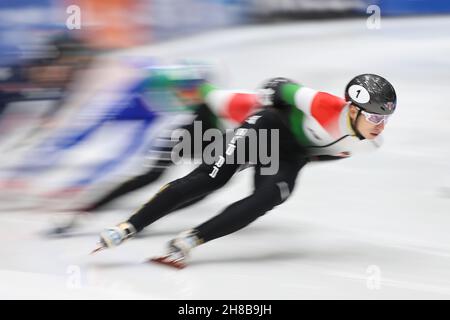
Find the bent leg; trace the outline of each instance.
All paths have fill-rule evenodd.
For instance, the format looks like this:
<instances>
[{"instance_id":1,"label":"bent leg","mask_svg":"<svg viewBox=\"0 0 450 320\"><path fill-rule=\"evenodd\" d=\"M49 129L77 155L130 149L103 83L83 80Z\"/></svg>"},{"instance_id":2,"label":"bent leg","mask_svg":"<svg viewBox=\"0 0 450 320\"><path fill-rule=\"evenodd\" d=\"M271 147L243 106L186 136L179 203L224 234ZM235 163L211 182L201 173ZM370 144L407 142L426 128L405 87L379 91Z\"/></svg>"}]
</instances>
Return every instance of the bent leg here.
<instances>
[{"instance_id":1,"label":"bent leg","mask_svg":"<svg viewBox=\"0 0 450 320\"><path fill-rule=\"evenodd\" d=\"M160 191L147 203L132 216L128 221L139 231L164 216L176 210L194 203L214 191L218 189L228 182L238 168L238 165L224 165L221 169L219 174L213 178L210 175L213 166L203 164L186 176L169 183L162 187Z\"/></svg>"},{"instance_id":2,"label":"bent leg","mask_svg":"<svg viewBox=\"0 0 450 320\"><path fill-rule=\"evenodd\" d=\"M297 164L280 163L280 169L276 175L264 177L256 187L253 194L232 204L221 213L194 229L198 232L198 237L204 242L210 241L217 238L233 233L247 226L261 216L286 200L294 189L296 177L298 173L305 163L305 161Z\"/></svg>"}]
</instances>

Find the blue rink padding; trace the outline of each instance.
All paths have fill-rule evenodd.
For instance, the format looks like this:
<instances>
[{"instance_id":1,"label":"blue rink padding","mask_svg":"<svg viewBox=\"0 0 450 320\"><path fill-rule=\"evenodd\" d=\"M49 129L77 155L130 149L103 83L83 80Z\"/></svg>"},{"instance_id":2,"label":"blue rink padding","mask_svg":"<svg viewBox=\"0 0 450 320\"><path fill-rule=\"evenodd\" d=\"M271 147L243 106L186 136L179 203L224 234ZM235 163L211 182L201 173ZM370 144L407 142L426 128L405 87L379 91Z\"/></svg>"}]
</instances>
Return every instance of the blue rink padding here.
<instances>
[{"instance_id":1,"label":"blue rink padding","mask_svg":"<svg viewBox=\"0 0 450 320\"><path fill-rule=\"evenodd\" d=\"M365 2L367 6L372 5L378 5L381 10L381 15L391 15L389 16L398 15L409 15L432 14L441 14L450 13L450 1L446 0L382 0L370 1L366 0Z\"/></svg>"}]
</instances>

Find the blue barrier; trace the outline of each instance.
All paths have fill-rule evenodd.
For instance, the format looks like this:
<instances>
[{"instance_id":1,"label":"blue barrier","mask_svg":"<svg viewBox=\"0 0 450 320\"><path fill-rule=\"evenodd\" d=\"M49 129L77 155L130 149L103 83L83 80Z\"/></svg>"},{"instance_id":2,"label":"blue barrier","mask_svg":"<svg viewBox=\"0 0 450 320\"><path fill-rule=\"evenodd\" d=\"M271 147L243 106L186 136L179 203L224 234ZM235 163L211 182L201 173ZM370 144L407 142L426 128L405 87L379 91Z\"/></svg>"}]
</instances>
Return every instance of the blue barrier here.
<instances>
[{"instance_id":1,"label":"blue barrier","mask_svg":"<svg viewBox=\"0 0 450 320\"><path fill-rule=\"evenodd\" d=\"M367 5L373 4L378 5L381 9L382 15L399 15L422 14L431 14L446 13L450 13L450 1L446 0L378 0L374 1L366 1Z\"/></svg>"}]
</instances>

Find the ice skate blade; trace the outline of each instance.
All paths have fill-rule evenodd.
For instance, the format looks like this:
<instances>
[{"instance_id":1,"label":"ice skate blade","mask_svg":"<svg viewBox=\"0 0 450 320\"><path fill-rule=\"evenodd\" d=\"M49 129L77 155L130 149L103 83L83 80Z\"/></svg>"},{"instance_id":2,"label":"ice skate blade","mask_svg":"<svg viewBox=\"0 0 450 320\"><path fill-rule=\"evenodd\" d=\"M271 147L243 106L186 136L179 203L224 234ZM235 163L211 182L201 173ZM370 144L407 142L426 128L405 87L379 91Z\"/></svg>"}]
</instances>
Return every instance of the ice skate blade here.
<instances>
[{"instance_id":1,"label":"ice skate blade","mask_svg":"<svg viewBox=\"0 0 450 320\"><path fill-rule=\"evenodd\" d=\"M180 261L173 261L169 259L168 260L168 256L161 256L163 257L158 257L152 258L147 262L154 263L165 265L170 267L175 268L180 270L185 268L186 266L186 264L184 262Z\"/></svg>"},{"instance_id":2,"label":"ice skate blade","mask_svg":"<svg viewBox=\"0 0 450 320\"><path fill-rule=\"evenodd\" d=\"M106 247L102 245L99 246L93 250L90 254L91 255L92 255L98 252L106 249Z\"/></svg>"}]
</instances>

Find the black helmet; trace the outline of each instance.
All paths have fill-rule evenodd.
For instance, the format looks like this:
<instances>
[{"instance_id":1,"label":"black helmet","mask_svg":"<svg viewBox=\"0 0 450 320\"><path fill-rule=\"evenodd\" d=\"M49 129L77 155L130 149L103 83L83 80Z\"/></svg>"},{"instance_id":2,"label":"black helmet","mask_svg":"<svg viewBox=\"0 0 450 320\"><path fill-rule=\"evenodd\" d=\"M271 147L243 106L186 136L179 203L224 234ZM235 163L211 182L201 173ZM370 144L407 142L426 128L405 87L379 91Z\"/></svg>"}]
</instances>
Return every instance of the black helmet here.
<instances>
[{"instance_id":1,"label":"black helmet","mask_svg":"<svg viewBox=\"0 0 450 320\"><path fill-rule=\"evenodd\" d=\"M272 89L276 92L280 85L288 83L293 83L295 82L287 78L281 77L274 77L276 78L272 78L266 81L262 87L264 89Z\"/></svg>"},{"instance_id":2,"label":"black helmet","mask_svg":"<svg viewBox=\"0 0 450 320\"><path fill-rule=\"evenodd\" d=\"M270 104L277 108L284 108L288 106L287 103L285 103L281 97L281 85L286 84L295 84L295 82L287 78L281 77L276 77L268 80L263 84L261 88L268 91L265 95L269 100L269 104Z\"/></svg>"},{"instance_id":3,"label":"black helmet","mask_svg":"<svg viewBox=\"0 0 450 320\"><path fill-rule=\"evenodd\" d=\"M392 85L387 80L380 76L373 74L363 74L355 77L347 84L345 91L345 97L346 101L351 101L352 104L367 112L385 115L390 115L395 111L396 105L396 93Z\"/></svg>"}]
</instances>

